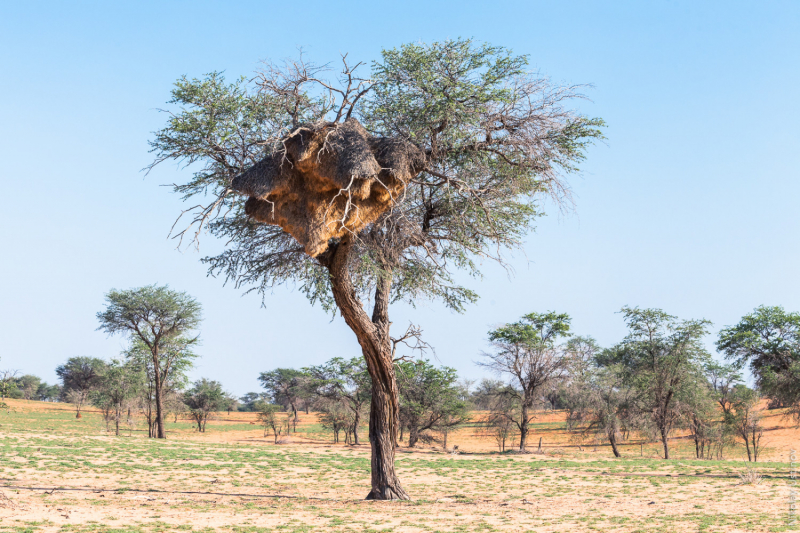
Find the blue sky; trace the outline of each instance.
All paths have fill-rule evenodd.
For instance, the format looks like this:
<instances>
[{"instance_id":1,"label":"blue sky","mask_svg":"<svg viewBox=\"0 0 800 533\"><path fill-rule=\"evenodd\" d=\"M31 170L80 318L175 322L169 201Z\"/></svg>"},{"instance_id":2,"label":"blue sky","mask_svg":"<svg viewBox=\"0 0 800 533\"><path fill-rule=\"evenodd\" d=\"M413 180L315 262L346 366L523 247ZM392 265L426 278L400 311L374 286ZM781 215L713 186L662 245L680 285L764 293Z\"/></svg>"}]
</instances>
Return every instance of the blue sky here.
<instances>
[{"instance_id":1,"label":"blue sky","mask_svg":"<svg viewBox=\"0 0 800 533\"><path fill-rule=\"evenodd\" d=\"M264 302L209 277L198 258L221 248L212 238L203 239L200 251L178 251L166 235L183 204L162 185L187 179L188 172L167 164L145 177L141 170L151 161L147 141L166 118L155 109L164 106L174 79L223 69L229 77L253 74L261 60L290 57L301 47L317 63L333 62L345 51L355 60L375 60L381 50L409 42L471 37L530 55L532 65L558 82L594 84L580 110L607 120L607 142L590 149L582 176L571 178L577 209L561 214L552 206L512 261L513 275L486 263L483 279L469 282L483 298L460 316L434 302L392 309L394 326L402 329L411 319L422 326L440 361L472 379L482 376L475 364L491 327L532 311L555 310L571 314L575 333L594 335L606 347L626 334L618 311L622 305L658 307L684 318L708 318L718 327L729 325L761 303L800 311L798 212L800 41L800 2L511 2L189 2L4 2L0 8L0 172L4 200L0 213L0 368L14 368L55 381L54 368L70 356L116 357L126 340L98 333L96 317L107 291L163 282L196 296L206 308L200 360L192 376L218 379L235 394L257 389L258 372L276 367L318 364L334 356L358 356L360 348L342 320L313 307L292 287L276 289Z\"/></svg>"}]
</instances>

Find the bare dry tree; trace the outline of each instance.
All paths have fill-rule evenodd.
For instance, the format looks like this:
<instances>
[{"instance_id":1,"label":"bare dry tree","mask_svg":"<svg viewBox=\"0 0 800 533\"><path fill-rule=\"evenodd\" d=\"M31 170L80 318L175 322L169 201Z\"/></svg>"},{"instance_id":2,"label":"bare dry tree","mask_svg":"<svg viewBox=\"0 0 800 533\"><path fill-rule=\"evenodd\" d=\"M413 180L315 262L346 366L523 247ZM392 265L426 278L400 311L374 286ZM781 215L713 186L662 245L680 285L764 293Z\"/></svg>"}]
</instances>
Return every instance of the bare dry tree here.
<instances>
[{"instance_id":1,"label":"bare dry tree","mask_svg":"<svg viewBox=\"0 0 800 533\"><path fill-rule=\"evenodd\" d=\"M478 296L452 279L453 270L464 270L477 277L481 259L503 260L502 250L519 246L540 211L539 200L545 196L569 202L569 189L562 176L576 170L588 144L600 137L601 120L587 118L565 106L581 96L579 86L558 86L527 69L527 58L497 47L462 39L428 45L415 44L384 51L368 77L361 77L345 55L339 79L330 80L328 66L317 67L302 58L279 65L267 64L253 80L241 79L228 84L218 72L201 79L181 78L175 85L167 127L157 132L151 144L156 156L150 168L166 160L177 160L193 167L192 179L173 188L187 199L208 194L212 198L185 212L192 224L174 234L180 239L191 233L197 238L205 227L229 244L222 254L205 259L212 274L221 275L241 287L266 293L275 285L294 281L311 301L340 312L359 340L372 381L369 439L372 447L372 487L368 499L408 499L394 470L394 450L398 429L398 398L389 315L390 302L439 299L458 312ZM371 302L371 314L362 304Z\"/></svg>"}]
</instances>

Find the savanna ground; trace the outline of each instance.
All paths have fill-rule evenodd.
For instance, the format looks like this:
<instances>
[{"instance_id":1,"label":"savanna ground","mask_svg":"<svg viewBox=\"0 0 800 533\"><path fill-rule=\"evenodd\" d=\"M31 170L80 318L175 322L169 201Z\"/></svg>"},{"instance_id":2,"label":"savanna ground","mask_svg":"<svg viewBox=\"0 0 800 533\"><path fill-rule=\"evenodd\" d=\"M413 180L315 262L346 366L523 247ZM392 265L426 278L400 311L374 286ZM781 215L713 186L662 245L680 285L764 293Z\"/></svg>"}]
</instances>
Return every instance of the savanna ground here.
<instances>
[{"instance_id":1,"label":"savanna ground","mask_svg":"<svg viewBox=\"0 0 800 533\"><path fill-rule=\"evenodd\" d=\"M167 441L146 439L141 429L125 430L123 438L108 435L100 414L90 411L77 421L69 405L9 400L10 412L0 411L0 532L97 532L216 531L240 533L330 531L468 532L521 531L551 532L788 531L797 527L788 525L790 467L789 451L797 447L800 434L774 410L766 420L765 452L756 469L764 476L759 485L742 484L738 474L745 470L742 448L730 448L727 461L694 460L692 443L679 437L671 441L676 459L661 461L656 444L623 446L623 459L614 459L608 446L577 446L563 429L563 414L557 412L540 416L534 428L533 449L543 438L543 453L499 453L493 440L471 426L450 435L448 444L460 447L457 456L431 447L398 450L397 465L402 482L414 499L408 502L371 502L362 500L369 490L369 446L333 445L312 414L302 415L298 430L278 446L256 425L254 413L220 413L203 435L195 432L188 421L169 422Z\"/></svg>"}]
</instances>

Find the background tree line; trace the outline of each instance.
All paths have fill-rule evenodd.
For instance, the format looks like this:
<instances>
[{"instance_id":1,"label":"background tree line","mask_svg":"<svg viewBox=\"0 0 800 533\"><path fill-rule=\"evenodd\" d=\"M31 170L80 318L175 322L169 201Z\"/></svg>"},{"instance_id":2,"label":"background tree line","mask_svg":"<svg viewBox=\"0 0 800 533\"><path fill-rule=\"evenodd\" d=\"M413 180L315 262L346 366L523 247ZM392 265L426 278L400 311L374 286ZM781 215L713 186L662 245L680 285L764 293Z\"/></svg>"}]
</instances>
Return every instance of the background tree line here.
<instances>
[{"instance_id":1,"label":"background tree line","mask_svg":"<svg viewBox=\"0 0 800 533\"><path fill-rule=\"evenodd\" d=\"M715 346L728 364L716 362L701 343L710 324L704 320L681 320L658 309L623 308L621 312L630 333L617 344L603 350L592 337L572 335L569 315L556 313L532 313L488 332L489 348L476 363L496 375L477 384L459 379L455 370L424 359L399 358L395 362L400 402L400 441L412 448L421 442L446 447L449 431L467 424L495 439L499 449L528 450L532 422L542 410L566 410L566 424L577 442L608 443L615 456L621 456L621 445L660 441L665 460L670 457L670 437L677 430L687 431L694 444L696 458L720 458L736 443L742 444L749 460L757 462L763 441L763 408L786 408L786 414L800 423L800 314L762 305L735 325L721 329ZM321 365L298 369L280 368L260 373L261 392L251 392L236 400L219 382L202 378L190 384L187 375L195 357L190 348L198 342L175 322L198 324L200 305L186 295L162 286L109 292L109 308L101 315L101 328L108 331L112 313L128 312L130 345L119 357L108 361L89 357L72 357L55 369L61 384L49 385L37 377L7 370L0 373L0 395L4 398L70 402L79 418L86 405L100 410L109 431L132 430L141 418L150 437L160 437L158 419L190 419L202 433L215 412L235 410L256 412L260 423L275 440L296 430L300 413L314 411L335 442L357 445L364 443L363 430L369 417L371 382L363 357L334 358ZM748 364L755 379L755 389L745 385L741 372ZM145 318L152 322L147 343L142 340ZM186 318L188 308L195 316Z\"/></svg>"}]
</instances>

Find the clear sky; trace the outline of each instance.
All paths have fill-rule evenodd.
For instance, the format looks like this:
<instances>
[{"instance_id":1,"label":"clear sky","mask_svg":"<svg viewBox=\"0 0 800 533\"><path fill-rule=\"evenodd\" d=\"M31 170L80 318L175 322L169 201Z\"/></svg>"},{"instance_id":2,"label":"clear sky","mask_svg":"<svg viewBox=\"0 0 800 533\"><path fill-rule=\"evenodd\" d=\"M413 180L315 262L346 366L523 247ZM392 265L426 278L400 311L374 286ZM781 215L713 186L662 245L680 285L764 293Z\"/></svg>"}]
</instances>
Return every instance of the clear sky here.
<instances>
[{"instance_id":1,"label":"clear sky","mask_svg":"<svg viewBox=\"0 0 800 533\"><path fill-rule=\"evenodd\" d=\"M557 81L594 84L581 111L607 120L607 142L590 149L582 176L571 181L577 202L575 212L560 214L551 207L521 252L512 257L513 277L487 263L484 278L470 283L483 298L460 316L435 303L392 309L395 327L404 328L410 319L422 326L441 364L453 366L466 378L482 376L474 362L486 345L487 329L531 311L555 310L571 314L575 333L592 335L608 347L626 334L618 309L624 305L662 308L683 318L706 318L714 322L714 333L762 303L800 311L799 247L800 149L800 2L576 1L233 2L191 2L3 2L0 7L0 169L3 199L0 217L0 365L55 381L54 368L71 356L113 357L126 345L124 339L98 333L96 317L107 291L164 282L196 296L204 306L201 358L191 377L212 377L237 394L258 389L257 373L280 366L303 366L360 354L356 340L341 318L332 319L291 287L278 289L264 301L207 276L199 258L221 247L207 236L199 250L176 251L166 234L183 204L163 184L187 180L188 172L168 164L145 177L141 170L151 161L147 141L166 118L155 109L164 106L174 79L223 69L229 77L253 74L260 60L292 57L299 46L318 64L337 60L341 51L366 62L401 43L471 37L530 55L532 65Z\"/></svg>"}]
</instances>

